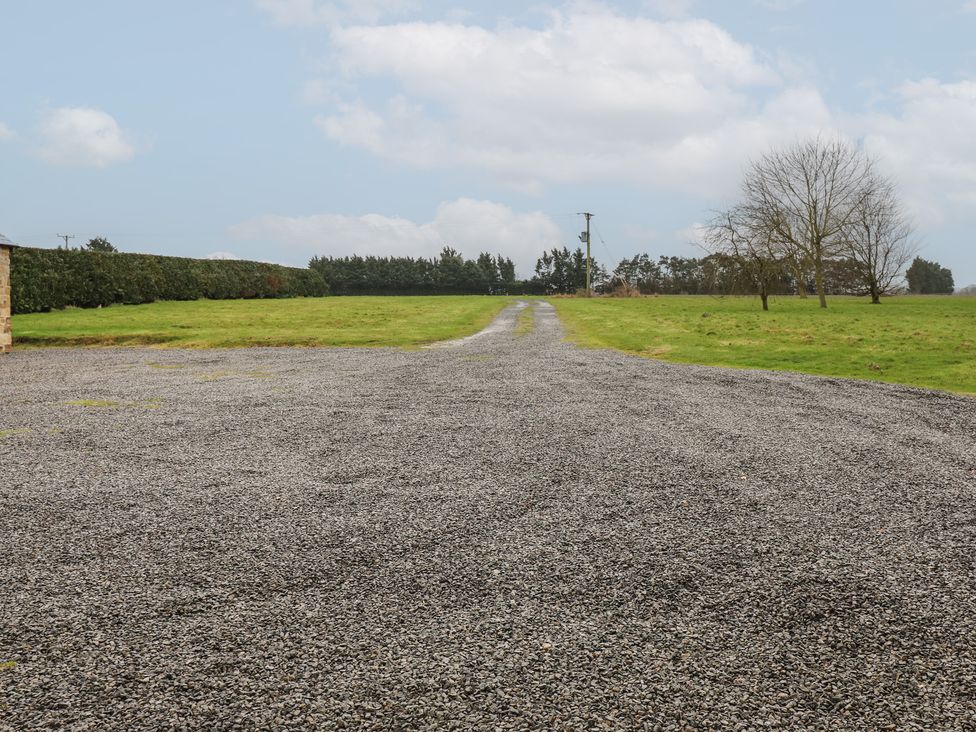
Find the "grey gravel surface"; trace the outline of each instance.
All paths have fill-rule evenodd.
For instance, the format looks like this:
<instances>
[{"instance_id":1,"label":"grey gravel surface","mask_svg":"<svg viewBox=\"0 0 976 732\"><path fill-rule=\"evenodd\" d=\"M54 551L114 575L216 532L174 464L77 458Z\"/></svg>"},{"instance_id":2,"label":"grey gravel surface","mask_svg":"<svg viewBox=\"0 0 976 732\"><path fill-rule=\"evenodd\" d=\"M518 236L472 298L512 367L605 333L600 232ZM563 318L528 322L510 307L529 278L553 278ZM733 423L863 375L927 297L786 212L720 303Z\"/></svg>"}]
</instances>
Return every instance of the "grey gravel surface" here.
<instances>
[{"instance_id":1,"label":"grey gravel surface","mask_svg":"<svg viewBox=\"0 0 976 732\"><path fill-rule=\"evenodd\" d=\"M537 730L667 729L976 730L976 401L942 393L781 373L746 372L669 364L564 345L552 310L540 304L534 333L518 338L508 326L455 348L428 350L42 350L0 358L0 662L0 729L136 730L191 729Z\"/></svg>"}]
</instances>

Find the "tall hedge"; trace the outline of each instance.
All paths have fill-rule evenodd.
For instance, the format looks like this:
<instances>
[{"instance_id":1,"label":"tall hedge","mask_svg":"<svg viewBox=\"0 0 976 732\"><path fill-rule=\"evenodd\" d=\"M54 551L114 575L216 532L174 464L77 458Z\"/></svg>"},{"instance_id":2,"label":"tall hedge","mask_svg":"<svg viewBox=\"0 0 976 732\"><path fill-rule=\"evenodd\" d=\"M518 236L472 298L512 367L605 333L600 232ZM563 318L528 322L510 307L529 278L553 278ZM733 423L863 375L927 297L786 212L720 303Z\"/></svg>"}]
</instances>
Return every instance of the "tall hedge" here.
<instances>
[{"instance_id":1,"label":"tall hedge","mask_svg":"<svg viewBox=\"0 0 976 732\"><path fill-rule=\"evenodd\" d=\"M96 307L120 303L134 304L165 300L268 298L327 295L328 287L320 274L311 270L242 260L208 260L152 255L57 249L15 248L12 255L11 282L13 313L26 313L59 309L67 306Z\"/></svg>"}]
</instances>

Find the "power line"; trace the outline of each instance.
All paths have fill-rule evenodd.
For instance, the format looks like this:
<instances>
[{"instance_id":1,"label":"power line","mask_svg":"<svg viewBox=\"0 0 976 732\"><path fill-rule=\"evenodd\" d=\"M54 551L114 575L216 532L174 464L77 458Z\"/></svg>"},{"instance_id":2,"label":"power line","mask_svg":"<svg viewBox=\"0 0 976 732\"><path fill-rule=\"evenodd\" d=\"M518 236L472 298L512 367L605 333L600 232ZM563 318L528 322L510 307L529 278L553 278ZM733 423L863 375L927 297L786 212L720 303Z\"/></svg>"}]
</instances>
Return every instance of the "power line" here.
<instances>
[{"instance_id":1,"label":"power line","mask_svg":"<svg viewBox=\"0 0 976 732\"><path fill-rule=\"evenodd\" d=\"M610 251L603 238L601 233L594 223L594 231L597 235L608 257L607 262L608 265L611 265L613 256Z\"/></svg>"},{"instance_id":2,"label":"power line","mask_svg":"<svg viewBox=\"0 0 976 732\"><path fill-rule=\"evenodd\" d=\"M77 237L75 234L57 234L58 237L64 239L65 243L66 250L69 246L69 240Z\"/></svg>"}]
</instances>

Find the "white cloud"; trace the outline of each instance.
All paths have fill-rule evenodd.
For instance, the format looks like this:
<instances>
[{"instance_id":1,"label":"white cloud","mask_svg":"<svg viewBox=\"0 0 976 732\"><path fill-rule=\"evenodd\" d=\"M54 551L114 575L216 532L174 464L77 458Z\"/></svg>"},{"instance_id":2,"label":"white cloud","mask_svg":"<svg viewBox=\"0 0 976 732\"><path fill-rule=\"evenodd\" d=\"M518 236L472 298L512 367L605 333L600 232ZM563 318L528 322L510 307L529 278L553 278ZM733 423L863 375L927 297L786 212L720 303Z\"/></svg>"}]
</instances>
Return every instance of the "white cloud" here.
<instances>
[{"instance_id":1,"label":"white cloud","mask_svg":"<svg viewBox=\"0 0 976 732\"><path fill-rule=\"evenodd\" d=\"M976 12L976 0L967 0L963 5L963 12Z\"/></svg>"},{"instance_id":2,"label":"white cloud","mask_svg":"<svg viewBox=\"0 0 976 732\"><path fill-rule=\"evenodd\" d=\"M131 159L137 150L112 116L98 109L82 107L66 107L51 110L41 122L40 132L45 141L37 155L44 161L52 164L102 168Z\"/></svg>"},{"instance_id":3,"label":"white cloud","mask_svg":"<svg viewBox=\"0 0 976 732\"><path fill-rule=\"evenodd\" d=\"M517 189L536 190L545 182L576 182L594 179L625 180L702 193L726 190L748 156L772 143L831 126L830 114L816 90L784 88L777 71L715 24L704 20L662 21L624 16L600 7L577 6L566 12L552 12L544 29L504 25L495 30L448 23L407 23L334 29L332 36L339 64L348 79L387 78L397 83L398 91L381 105L347 97L316 120L327 136L340 143L365 149L380 157L420 168L465 167L488 172Z\"/></svg>"},{"instance_id":4,"label":"white cloud","mask_svg":"<svg viewBox=\"0 0 976 732\"><path fill-rule=\"evenodd\" d=\"M707 20L661 20L624 14L595 3L579 2L550 13L540 28L503 23L494 28L456 22L404 22L386 25L333 25L330 29L337 73L306 87L304 99L325 106L315 121L328 139L418 169L460 168L484 173L517 190L536 194L547 184L602 183L635 184L701 195L717 206L735 194L745 163L770 148L815 134L840 135L861 142L894 175L921 225L940 224L950 217L971 218L976 189L976 81L919 80L903 84L891 98L877 89L862 109L885 108L885 112L831 109L818 89L818 71L781 56L763 55ZM671 18L693 10L693 0L645 0L644 6ZM753 0L772 10L788 10L802 0ZM377 89L393 89L378 99Z\"/></svg>"},{"instance_id":5,"label":"white cloud","mask_svg":"<svg viewBox=\"0 0 976 732\"><path fill-rule=\"evenodd\" d=\"M690 13L697 0L645 0L644 5L652 12L665 17L672 18L677 18L686 16Z\"/></svg>"},{"instance_id":6,"label":"white cloud","mask_svg":"<svg viewBox=\"0 0 976 732\"><path fill-rule=\"evenodd\" d=\"M377 214L354 216L323 214L299 217L265 215L231 227L231 233L238 238L266 242L306 253L328 256L360 255L430 257L436 256L446 246L451 246L472 258L483 250L511 257L522 273L528 273L542 249L563 245L562 238L557 225L546 215L538 212L518 213L501 204L464 198L440 205L433 221L418 223L408 219Z\"/></svg>"},{"instance_id":7,"label":"white cloud","mask_svg":"<svg viewBox=\"0 0 976 732\"><path fill-rule=\"evenodd\" d=\"M8 141L14 139L15 135L14 131L8 126L2 122L0 122L0 142Z\"/></svg>"},{"instance_id":8,"label":"white cloud","mask_svg":"<svg viewBox=\"0 0 976 732\"><path fill-rule=\"evenodd\" d=\"M302 103L311 106L318 106L328 104L336 101L337 97L328 81L321 79L314 79L304 82L299 98Z\"/></svg>"},{"instance_id":9,"label":"white cloud","mask_svg":"<svg viewBox=\"0 0 976 732\"><path fill-rule=\"evenodd\" d=\"M914 206L916 215L925 223L938 223L944 216L946 202L969 209L976 200L976 137L972 132L976 127L976 82L970 81L943 83L932 78L903 84L896 92L901 106L896 114L872 115L858 120L857 124L866 130L864 145L901 183Z\"/></svg>"},{"instance_id":10,"label":"white cloud","mask_svg":"<svg viewBox=\"0 0 976 732\"><path fill-rule=\"evenodd\" d=\"M340 0L333 2L324 2L320 0L255 0L257 6L271 15L275 23L282 25L334 25L351 22L356 23L375 23L387 15L400 15L418 7L418 3L413 0Z\"/></svg>"},{"instance_id":11,"label":"white cloud","mask_svg":"<svg viewBox=\"0 0 976 732\"><path fill-rule=\"evenodd\" d=\"M700 256L705 248L707 226L701 222L696 222L685 228L679 230L675 232L675 239L692 251L692 256Z\"/></svg>"}]
</instances>

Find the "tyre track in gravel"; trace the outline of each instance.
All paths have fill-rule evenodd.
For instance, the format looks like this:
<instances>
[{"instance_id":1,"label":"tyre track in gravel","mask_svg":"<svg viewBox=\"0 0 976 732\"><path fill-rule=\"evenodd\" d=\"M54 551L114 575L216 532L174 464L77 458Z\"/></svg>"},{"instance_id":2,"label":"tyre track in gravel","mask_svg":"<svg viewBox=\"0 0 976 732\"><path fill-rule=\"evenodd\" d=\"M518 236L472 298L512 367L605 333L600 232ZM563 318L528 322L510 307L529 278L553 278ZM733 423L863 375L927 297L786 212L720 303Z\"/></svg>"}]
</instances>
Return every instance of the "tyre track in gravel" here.
<instances>
[{"instance_id":1,"label":"tyre track in gravel","mask_svg":"<svg viewBox=\"0 0 976 732\"><path fill-rule=\"evenodd\" d=\"M976 725L976 447L976 403L933 391L776 372L738 371L664 363L564 344L553 307L534 300L534 331L516 336L514 307L481 336L430 349L68 350L24 351L0 360L0 430L24 430L0 440L0 661L13 661L0 672L0 728L141 729L969 729ZM68 405L83 399L116 403L102 408Z\"/></svg>"}]
</instances>

